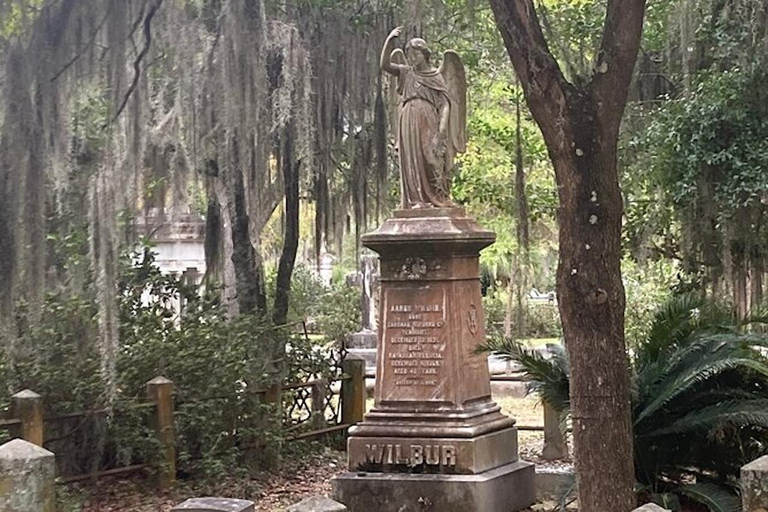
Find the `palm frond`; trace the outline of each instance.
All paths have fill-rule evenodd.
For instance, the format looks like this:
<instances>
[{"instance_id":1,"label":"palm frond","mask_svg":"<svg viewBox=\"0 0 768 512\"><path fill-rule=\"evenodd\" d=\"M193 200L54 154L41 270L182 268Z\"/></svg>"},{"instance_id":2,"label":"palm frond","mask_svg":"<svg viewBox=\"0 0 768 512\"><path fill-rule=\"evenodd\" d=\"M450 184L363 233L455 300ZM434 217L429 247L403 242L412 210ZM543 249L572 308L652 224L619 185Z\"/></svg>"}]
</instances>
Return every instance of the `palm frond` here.
<instances>
[{"instance_id":1,"label":"palm frond","mask_svg":"<svg viewBox=\"0 0 768 512\"><path fill-rule=\"evenodd\" d=\"M477 348L479 352L490 352L506 360L513 361L521 367L524 377L528 383L528 391L536 393L556 410L560 412L569 409L569 369L565 350L559 346L548 347L549 358L538 350L528 348L515 339L499 336L489 337L485 344Z\"/></svg>"},{"instance_id":2,"label":"palm frond","mask_svg":"<svg viewBox=\"0 0 768 512\"><path fill-rule=\"evenodd\" d=\"M635 426L650 416L669 404L676 398L684 394L693 388L724 372L739 368L751 370L768 379L768 365L751 358L735 357L709 358L705 357L702 361L689 369L690 371L682 372L667 380L651 402L638 415L635 419Z\"/></svg>"},{"instance_id":3,"label":"palm frond","mask_svg":"<svg viewBox=\"0 0 768 512\"><path fill-rule=\"evenodd\" d=\"M705 482L698 483L682 486L677 489L678 492L708 507L711 512L741 512L742 509L740 501L736 495L728 489L713 483Z\"/></svg>"},{"instance_id":4,"label":"palm frond","mask_svg":"<svg viewBox=\"0 0 768 512\"><path fill-rule=\"evenodd\" d=\"M768 429L768 399L757 399L749 401L737 400L719 403L691 412L668 425L668 426L656 429L643 435L650 437L657 437L666 435L688 433L698 430L702 430L710 434L715 430L721 430L726 427L758 427Z\"/></svg>"},{"instance_id":5,"label":"palm frond","mask_svg":"<svg viewBox=\"0 0 768 512\"><path fill-rule=\"evenodd\" d=\"M704 301L701 297L693 294L683 294L671 298L662 305L656 313L647 338L638 348L638 360L642 363L658 360L666 350L693 330L693 323L695 312L703 307Z\"/></svg>"}]
</instances>

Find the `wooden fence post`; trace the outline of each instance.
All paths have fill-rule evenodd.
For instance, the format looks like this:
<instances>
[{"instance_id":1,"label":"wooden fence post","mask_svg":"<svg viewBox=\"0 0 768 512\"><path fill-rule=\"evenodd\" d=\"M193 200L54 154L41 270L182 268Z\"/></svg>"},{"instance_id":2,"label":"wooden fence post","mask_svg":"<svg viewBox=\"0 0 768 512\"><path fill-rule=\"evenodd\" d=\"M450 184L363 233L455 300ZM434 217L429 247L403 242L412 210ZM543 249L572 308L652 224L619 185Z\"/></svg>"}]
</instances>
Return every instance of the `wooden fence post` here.
<instances>
[{"instance_id":1,"label":"wooden fence post","mask_svg":"<svg viewBox=\"0 0 768 512\"><path fill-rule=\"evenodd\" d=\"M161 489L167 489L175 483L176 475L176 454L174 421L173 382L163 377L157 377L146 384L147 397L156 404L155 413L152 418L151 423L161 447L161 462L156 481L157 486Z\"/></svg>"},{"instance_id":2,"label":"wooden fence post","mask_svg":"<svg viewBox=\"0 0 768 512\"><path fill-rule=\"evenodd\" d=\"M312 421L313 427L319 429L325 427L326 423L325 415L326 395L327 383L326 379L318 379L313 384L311 389L312 409Z\"/></svg>"},{"instance_id":3,"label":"wooden fence post","mask_svg":"<svg viewBox=\"0 0 768 512\"><path fill-rule=\"evenodd\" d=\"M544 414L544 445L542 453L542 459L549 460L566 459L568 456L568 448L567 441L561 429L560 422L560 416L556 410L547 402L543 400Z\"/></svg>"},{"instance_id":4,"label":"wooden fence post","mask_svg":"<svg viewBox=\"0 0 768 512\"><path fill-rule=\"evenodd\" d=\"M28 388L16 394L11 397L11 410L13 417L21 420L21 436L24 440L41 447L43 447L44 435L42 397Z\"/></svg>"},{"instance_id":5,"label":"wooden fence post","mask_svg":"<svg viewBox=\"0 0 768 512\"><path fill-rule=\"evenodd\" d=\"M342 372L352 378L342 381L341 390L342 424L355 424L363 421L363 417L365 412L366 392L365 383L365 361L361 359L347 359L342 362Z\"/></svg>"}]
</instances>

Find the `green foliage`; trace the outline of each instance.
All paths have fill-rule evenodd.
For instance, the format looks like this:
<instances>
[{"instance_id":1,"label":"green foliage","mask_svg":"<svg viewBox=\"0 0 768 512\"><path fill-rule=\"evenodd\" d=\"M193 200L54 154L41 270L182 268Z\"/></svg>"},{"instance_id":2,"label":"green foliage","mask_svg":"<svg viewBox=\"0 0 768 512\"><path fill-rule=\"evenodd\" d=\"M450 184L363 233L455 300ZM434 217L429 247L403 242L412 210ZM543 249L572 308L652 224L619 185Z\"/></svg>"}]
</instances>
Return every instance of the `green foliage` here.
<instances>
[{"instance_id":1,"label":"green foliage","mask_svg":"<svg viewBox=\"0 0 768 512\"><path fill-rule=\"evenodd\" d=\"M757 201L768 187L768 175L764 171L768 163L768 111L766 107L768 103L764 85L768 76L767 68L759 61L748 67L732 69L704 76L690 97L668 103L648 129L649 147L654 147L656 154L654 170L658 173L662 189L669 190L673 204L686 205L699 197L701 180L706 172L713 187L713 199L726 215Z\"/></svg>"},{"instance_id":2,"label":"green foliage","mask_svg":"<svg viewBox=\"0 0 768 512\"><path fill-rule=\"evenodd\" d=\"M659 499L667 493L677 493L705 504L712 511L738 511L738 503L733 494L741 465L768 453L768 360L757 348L768 346L768 337L744 331L747 324L764 322L764 316L756 316L739 323L730 310L689 294L671 298L658 310L647 336L635 349L631 359L634 373L633 409L636 477L644 490ZM559 408L566 409L568 369L561 352L547 359L508 340L492 340L485 348L518 362L534 382L532 386L543 398Z\"/></svg>"},{"instance_id":3,"label":"green foliage","mask_svg":"<svg viewBox=\"0 0 768 512\"><path fill-rule=\"evenodd\" d=\"M527 387L529 392L537 393L541 399L551 405L557 411L566 411L570 405L569 388L570 370L566 353L563 345L547 344L547 356L539 350L528 348L517 340L500 336L494 336L488 338L485 344L478 346L477 352L491 352L500 356L506 360L514 361L522 367L523 374L527 381Z\"/></svg>"},{"instance_id":4,"label":"green foliage","mask_svg":"<svg viewBox=\"0 0 768 512\"><path fill-rule=\"evenodd\" d=\"M625 336L628 347L634 347L647 337L659 304L665 303L672 294L672 290L677 281L677 271L673 262L663 259L648 261L641 265L626 257L622 262L622 277L625 289L626 298L625 319Z\"/></svg>"},{"instance_id":5,"label":"green foliage","mask_svg":"<svg viewBox=\"0 0 768 512\"><path fill-rule=\"evenodd\" d=\"M522 338L557 338L562 336L562 328L558 310L556 304L539 304L526 302L523 311L524 330L517 335ZM505 317L508 299L507 290L497 287L491 287L483 298L483 305L486 318L486 331L494 336L501 332Z\"/></svg>"},{"instance_id":6,"label":"green foliage","mask_svg":"<svg viewBox=\"0 0 768 512\"><path fill-rule=\"evenodd\" d=\"M182 474L212 476L235 464L250 467L264 462L250 450L281 445L280 414L261 402L256 390L264 390L279 381L302 381L317 377L332 377L333 370L328 351L310 340L294 334L296 326L276 329L257 316L243 315L230 319L215 294L201 294L197 287L182 284L176 277L163 275L154 264L154 255L149 248L122 261L117 291L121 345L117 358L118 379L116 403L104 398L98 351L96 347L97 309L93 299L82 295L49 294L36 311L23 302L17 305L18 342L12 365L7 358L0 359L0 377L6 390L32 389L43 396L47 415L107 408L110 412L70 423L61 427L47 426L49 438L63 437L52 445L64 475L145 461L154 462L155 438L147 429L147 410L134 410L129 405L144 401L145 384L159 374L173 380L179 470ZM350 305L338 299L345 293L329 289L324 296L334 304L318 306L302 299L312 291L297 285L295 295L300 306L330 316L325 325L334 335L349 326L351 313L341 309Z\"/></svg>"}]
</instances>

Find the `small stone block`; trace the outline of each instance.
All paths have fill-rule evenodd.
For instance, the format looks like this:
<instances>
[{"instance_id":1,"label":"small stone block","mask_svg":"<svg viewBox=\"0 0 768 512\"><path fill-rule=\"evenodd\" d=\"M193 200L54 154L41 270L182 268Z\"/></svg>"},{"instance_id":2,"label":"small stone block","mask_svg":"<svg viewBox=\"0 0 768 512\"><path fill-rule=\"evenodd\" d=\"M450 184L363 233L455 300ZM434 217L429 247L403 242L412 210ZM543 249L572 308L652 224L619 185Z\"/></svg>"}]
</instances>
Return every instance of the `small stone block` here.
<instances>
[{"instance_id":1,"label":"small stone block","mask_svg":"<svg viewBox=\"0 0 768 512\"><path fill-rule=\"evenodd\" d=\"M348 510L346 506L331 499L324 496L313 496L287 508L287 512L347 512Z\"/></svg>"},{"instance_id":2,"label":"small stone block","mask_svg":"<svg viewBox=\"0 0 768 512\"><path fill-rule=\"evenodd\" d=\"M649 503L642 506L642 507L637 508L632 512L671 512L667 509L665 509L658 505L653 503Z\"/></svg>"},{"instance_id":3,"label":"small stone block","mask_svg":"<svg viewBox=\"0 0 768 512\"><path fill-rule=\"evenodd\" d=\"M743 506L744 512L768 512L768 456L764 456L746 465L741 468L741 486Z\"/></svg>"},{"instance_id":4,"label":"small stone block","mask_svg":"<svg viewBox=\"0 0 768 512\"><path fill-rule=\"evenodd\" d=\"M189 499L173 508L171 512L177 511L192 512L255 512L255 502L244 500L228 498L208 497L204 498L195 498Z\"/></svg>"},{"instance_id":5,"label":"small stone block","mask_svg":"<svg viewBox=\"0 0 768 512\"><path fill-rule=\"evenodd\" d=\"M0 446L0 511L7 512L53 512L55 507L55 458L53 453L34 444L21 439L15 439Z\"/></svg>"}]
</instances>

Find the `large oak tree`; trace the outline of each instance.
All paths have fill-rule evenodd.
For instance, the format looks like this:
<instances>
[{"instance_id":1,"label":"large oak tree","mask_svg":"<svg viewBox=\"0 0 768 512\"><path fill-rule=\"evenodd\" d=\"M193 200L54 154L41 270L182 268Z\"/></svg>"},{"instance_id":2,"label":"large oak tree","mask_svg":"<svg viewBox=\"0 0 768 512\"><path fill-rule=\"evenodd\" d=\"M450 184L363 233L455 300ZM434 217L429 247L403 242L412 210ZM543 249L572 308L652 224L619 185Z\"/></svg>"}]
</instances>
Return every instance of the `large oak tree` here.
<instances>
[{"instance_id":1,"label":"large oak tree","mask_svg":"<svg viewBox=\"0 0 768 512\"><path fill-rule=\"evenodd\" d=\"M641 38L646 0L608 0L604 30L591 75L566 79L545 40L533 0L490 0L497 24L514 67L523 87L530 110L541 129L555 170L560 206L558 215L560 228L557 288L560 313L571 366L571 403L576 471L582 512L629 512L635 505L632 435L630 408L630 377L625 348L624 329L625 296L621 276L621 227L623 207L617 169L617 143L619 130Z\"/></svg>"}]
</instances>

